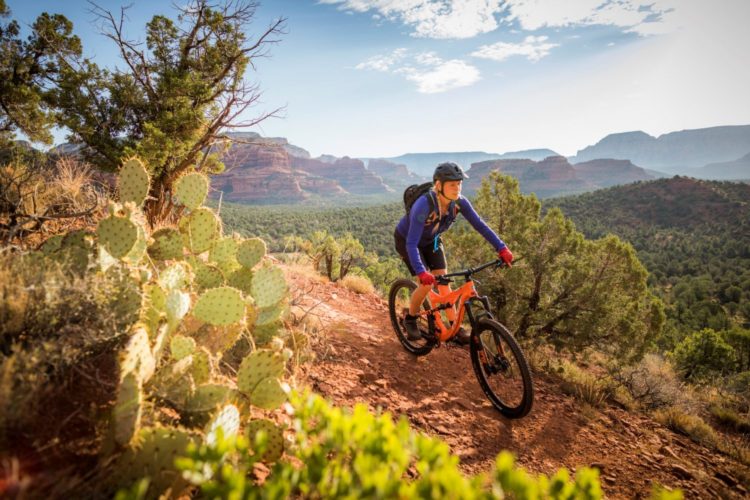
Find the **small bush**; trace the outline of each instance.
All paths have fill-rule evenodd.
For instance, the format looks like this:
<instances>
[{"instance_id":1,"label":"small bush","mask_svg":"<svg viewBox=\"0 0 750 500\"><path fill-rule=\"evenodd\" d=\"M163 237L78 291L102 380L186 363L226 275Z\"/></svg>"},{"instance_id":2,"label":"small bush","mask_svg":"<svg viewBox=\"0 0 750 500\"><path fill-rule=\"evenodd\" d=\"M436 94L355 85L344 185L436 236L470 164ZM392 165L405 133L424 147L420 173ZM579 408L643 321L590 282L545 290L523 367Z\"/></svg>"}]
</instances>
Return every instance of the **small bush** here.
<instances>
[{"instance_id":1,"label":"small bush","mask_svg":"<svg viewBox=\"0 0 750 500\"><path fill-rule=\"evenodd\" d=\"M648 354L634 366L617 370L614 375L615 379L629 391L635 401L647 409L653 410L671 406L679 408L685 411L693 411L697 406L696 400L690 388L680 381L679 377L671 363L660 356L655 354Z\"/></svg>"},{"instance_id":2,"label":"small bush","mask_svg":"<svg viewBox=\"0 0 750 500\"><path fill-rule=\"evenodd\" d=\"M696 442L711 448L716 448L720 440L718 435L715 430L698 416L688 414L676 407L669 407L657 411L654 415L655 419L664 425L673 430L689 437Z\"/></svg>"},{"instance_id":3,"label":"small bush","mask_svg":"<svg viewBox=\"0 0 750 500\"><path fill-rule=\"evenodd\" d=\"M375 288L371 282L367 277L352 274L348 274L339 282L348 289L360 294L370 293L374 293Z\"/></svg>"},{"instance_id":4,"label":"small bush","mask_svg":"<svg viewBox=\"0 0 750 500\"><path fill-rule=\"evenodd\" d=\"M559 366L557 371L564 381L562 385L562 390L568 394L573 396L577 399L593 407L600 408L613 395L614 385L605 378L598 378L591 374L583 370L576 365L567 361L563 361Z\"/></svg>"},{"instance_id":5,"label":"small bush","mask_svg":"<svg viewBox=\"0 0 750 500\"><path fill-rule=\"evenodd\" d=\"M710 413L723 425L728 428L737 432L750 434L750 421L747 416L743 416L733 410L732 409L717 405L711 405L709 408Z\"/></svg>"}]
</instances>

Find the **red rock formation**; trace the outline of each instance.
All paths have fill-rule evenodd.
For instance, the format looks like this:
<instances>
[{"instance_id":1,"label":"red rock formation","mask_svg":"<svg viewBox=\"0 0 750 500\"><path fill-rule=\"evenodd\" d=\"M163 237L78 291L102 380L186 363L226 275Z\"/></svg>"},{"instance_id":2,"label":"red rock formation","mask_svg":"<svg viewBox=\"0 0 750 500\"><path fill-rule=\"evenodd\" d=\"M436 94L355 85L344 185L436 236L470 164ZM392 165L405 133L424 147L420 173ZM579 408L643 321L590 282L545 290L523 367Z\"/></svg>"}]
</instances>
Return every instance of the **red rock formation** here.
<instances>
[{"instance_id":1,"label":"red rock formation","mask_svg":"<svg viewBox=\"0 0 750 500\"><path fill-rule=\"evenodd\" d=\"M361 160L344 157L332 163L327 163L319 160L290 157L292 168L317 176L335 180L347 191L354 194L375 194L389 192L393 190L385 185L382 179L366 168Z\"/></svg>"},{"instance_id":2,"label":"red rock formation","mask_svg":"<svg viewBox=\"0 0 750 500\"><path fill-rule=\"evenodd\" d=\"M473 163L467 172L469 179L464 182L463 187L464 191L470 194L475 192L479 189L482 179L487 176L490 172L495 171L518 178L527 170L537 164L533 160L525 159L506 159L504 160L491 160L475 163Z\"/></svg>"},{"instance_id":3,"label":"red rock formation","mask_svg":"<svg viewBox=\"0 0 750 500\"><path fill-rule=\"evenodd\" d=\"M383 179L386 184L396 190L402 189L412 184L425 182L425 179L409 171L405 164L398 164L382 159L369 159L367 169Z\"/></svg>"},{"instance_id":4,"label":"red rock formation","mask_svg":"<svg viewBox=\"0 0 750 500\"><path fill-rule=\"evenodd\" d=\"M621 184L625 184L641 180L649 180L655 178L643 169L635 165L629 160L601 159L597 159L589 161L575 164L573 166L579 177L599 187L607 187Z\"/></svg>"}]
</instances>

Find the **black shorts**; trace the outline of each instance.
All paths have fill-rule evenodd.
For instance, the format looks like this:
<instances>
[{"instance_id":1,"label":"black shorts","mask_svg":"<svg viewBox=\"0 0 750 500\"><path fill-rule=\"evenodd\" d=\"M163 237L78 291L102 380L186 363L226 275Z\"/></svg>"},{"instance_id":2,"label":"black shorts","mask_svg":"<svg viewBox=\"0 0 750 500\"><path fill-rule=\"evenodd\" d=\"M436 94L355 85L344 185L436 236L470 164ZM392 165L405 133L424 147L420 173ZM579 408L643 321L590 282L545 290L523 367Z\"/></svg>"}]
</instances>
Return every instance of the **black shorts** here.
<instances>
[{"instance_id":1,"label":"black shorts","mask_svg":"<svg viewBox=\"0 0 750 500\"><path fill-rule=\"evenodd\" d=\"M433 251L433 245L418 247L419 253L423 263L429 271L440 269L446 269L447 264L442 243L439 239L438 251ZM394 232L395 246L398 253L407 266L412 276L416 276L416 272L410 263L406 247L406 239L396 231Z\"/></svg>"}]
</instances>

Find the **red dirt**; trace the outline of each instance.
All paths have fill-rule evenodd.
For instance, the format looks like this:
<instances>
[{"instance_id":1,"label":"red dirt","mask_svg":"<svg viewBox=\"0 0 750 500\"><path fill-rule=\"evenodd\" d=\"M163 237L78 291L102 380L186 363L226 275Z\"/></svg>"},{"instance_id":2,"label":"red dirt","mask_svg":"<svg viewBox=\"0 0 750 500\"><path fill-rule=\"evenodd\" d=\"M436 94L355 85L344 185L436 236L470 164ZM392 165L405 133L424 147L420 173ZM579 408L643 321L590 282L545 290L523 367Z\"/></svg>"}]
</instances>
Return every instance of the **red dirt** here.
<instances>
[{"instance_id":1,"label":"red dirt","mask_svg":"<svg viewBox=\"0 0 750 500\"><path fill-rule=\"evenodd\" d=\"M338 406L350 406L361 401L371 408L390 412L397 418L404 414L415 429L443 439L460 458L462 471L472 474L490 470L498 453L505 448L518 457L518 464L532 473L552 474L562 467L572 471L583 466L595 466L601 469L602 488L608 498L634 498L649 497L653 483L683 490L686 498L747 498L750 469L729 457L699 445L684 436L677 434L645 415L611 406L581 414L579 402L562 392L557 380L542 373L535 373L535 401L531 413L521 420L508 420L497 412L481 391L471 366L468 349L444 346L419 359L405 351L396 338L388 317L387 302L372 294L360 295L335 284L323 282L285 268L294 290L307 290L300 304L306 308L320 302L312 311L328 327L325 341L316 347L317 360L300 367L300 381Z\"/></svg>"}]
</instances>

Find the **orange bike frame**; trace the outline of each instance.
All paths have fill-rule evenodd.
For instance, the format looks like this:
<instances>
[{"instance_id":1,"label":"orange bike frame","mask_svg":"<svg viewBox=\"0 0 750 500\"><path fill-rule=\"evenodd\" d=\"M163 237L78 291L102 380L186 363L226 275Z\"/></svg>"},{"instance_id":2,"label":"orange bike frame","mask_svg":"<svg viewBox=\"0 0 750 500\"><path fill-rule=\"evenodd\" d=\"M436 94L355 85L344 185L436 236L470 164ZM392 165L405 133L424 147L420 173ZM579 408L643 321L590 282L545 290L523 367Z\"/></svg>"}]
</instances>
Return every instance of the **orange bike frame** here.
<instances>
[{"instance_id":1,"label":"orange bike frame","mask_svg":"<svg viewBox=\"0 0 750 500\"><path fill-rule=\"evenodd\" d=\"M434 289L430 289L429 296L431 310L425 311L421 311L420 314L426 317L431 313L434 317L436 328L436 333L440 342L444 342L453 337L458 331L464 319L466 301L478 295L474 287L473 281L469 280L464 283L460 288L445 294L436 293ZM443 321L440 312L439 306L443 304L450 304L454 308L458 301L456 319L450 329Z\"/></svg>"}]
</instances>

